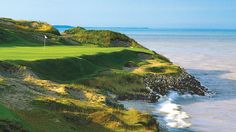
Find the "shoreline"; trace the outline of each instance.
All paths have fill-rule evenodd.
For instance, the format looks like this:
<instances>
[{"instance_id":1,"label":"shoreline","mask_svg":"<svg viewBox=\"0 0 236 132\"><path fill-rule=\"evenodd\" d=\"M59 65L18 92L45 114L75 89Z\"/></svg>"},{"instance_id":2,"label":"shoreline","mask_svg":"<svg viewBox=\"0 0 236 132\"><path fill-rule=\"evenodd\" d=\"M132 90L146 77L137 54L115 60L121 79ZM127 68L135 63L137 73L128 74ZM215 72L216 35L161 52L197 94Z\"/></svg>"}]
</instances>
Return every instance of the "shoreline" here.
<instances>
[{"instance_id":1,"label":"shoreline","mask_svg":"<svg viewBox=\"0 0 236 132\"><path fill-rule=\"evenodd\" d=\"M192 117L188 120L193 124L185 131L193 129L197 131L215 131L216 129L220 130L225 129L227 132L234 129L234 125L226 125L229 124L234 123L235 118L227 114L229 116L224 116L224 113L230 113L230 109L235 111L235 107L232 105L226 105L232 103L235 98L235 62L233 58L235 55L235 34L233 35L234 37L228 37L227 34L220 37L214 37L214 39L205 37L187 37L183 38L179 37L175 37L171 40L171 36L167 38L158 35L149 37L136 35L138 36L131 36L147 47L170 58L175 63L187 69L188 73L190 73L196 77L201 83L209 89L209 91L212 91L216 94L205 97L192 97L186 100L177 100L176 102L181 105L184 111L188 113ZM224 101L228 104L220 103ZM215 121L215 118L220 119ZM213 107L207 107L208 105ZM225 122L223 124L219 122ZM210 122L205 122L207 120ZM217 53L221 52L221 54ZM216 124L218 125L211 125Z\"/></svg>"},{"instance_id":2,"label":"shoreline","mask_svg":"<svg viewBox=\"0 0 236 132\"><path fill-rule=\"evenodd\" d=\"M138 96L132 95L123 95L116 97L117 99L121 101L128 100L146 100L152 103L158 102L158 99L162 96L168 95L171 91L175 91L181 95L187 94L204 96L208 93L209 93L208 89L201 85L201 83L193 76L188 73L185 70L181 69L184 71L182 71L176 75L164 75L148 74L144 76L144 84L146 88L150 92L143 95Z\"/></svg>"},{"instance_id":3,"label":"shoreline","mask_svg":"<svg viewBox=\"0 0 236 132\"><path fill-rule=\"evenodd\" d=\"M166 95L171 91L176 91L182 94L186 93L204 95L207 90L192 76L178 66L174 64L167 58L157 53L146 48L127 35L111 31L103 30L87 30L82 27L78 27L67 30L61 34L49 24L40 22L30 21L17 21L5 18L0 20L1 31L5 37L13 36L7 39L0 38L0 40L8 44L2 51L3 61L0 61L0 89L4 94L0 97L2 103L11 109L25 121L34 127L38 128L41 124L29 122L29 118L36 118L35 115L41 114L51 125L44 126L49 129L57 124L65 122L73 126L73 129L81 128L86 130L95 127L104 130L153 131L158 130L158 122L151 115L134 110L128 110L123 108L117 101L117 99L141 99L156 102L162 96ZM43 41L42 37L42 33L47 34L47 47L42 51L40 46ZM20 46L22 39L27 42L23 52L13 46ZM46 115L48 114L52 116L55 115L56 122L50 122ZM13 129L15 128L4 124L5 129ZM72 128L62 128L66 131L67 129L73 131ZM42 31L43 26L49 27ZM34 54L34 59L28 56ZM25 33L28 37L21 37ZM13 53L18 55L12 58ZM32 129L22 124L25 128ZM113 99L113 95L118 96ZM35 121L40 123L40 119ZM11 90L8 90L9 86ZM174 106L173 109L178 106Z\"/></svg>"}]
</instances>

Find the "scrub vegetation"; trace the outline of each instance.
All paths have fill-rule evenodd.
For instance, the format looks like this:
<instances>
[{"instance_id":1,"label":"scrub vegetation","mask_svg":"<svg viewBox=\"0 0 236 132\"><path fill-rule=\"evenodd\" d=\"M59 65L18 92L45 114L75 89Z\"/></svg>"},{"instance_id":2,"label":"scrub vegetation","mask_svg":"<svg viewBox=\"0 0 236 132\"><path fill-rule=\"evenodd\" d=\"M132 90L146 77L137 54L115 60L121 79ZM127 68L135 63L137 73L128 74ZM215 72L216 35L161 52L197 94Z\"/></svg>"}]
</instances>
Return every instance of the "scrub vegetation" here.
<instances>
[{"instance_id":1,"label":"scrub vegetation","mask_svg":"<svg viewBox=\"0 0 236 132\"><path fill-rule=\"evenodd\" d=\"M85 44L94 44L103 47L121 47L119 46L126 47L143 47L140 45L134 40L130 38L125 35L120 33L114 32L107 30L86 30L86 29L79 27L78 27L64 31L68 38L69 38L80 43Z\"/></svg>"}]
</instances>

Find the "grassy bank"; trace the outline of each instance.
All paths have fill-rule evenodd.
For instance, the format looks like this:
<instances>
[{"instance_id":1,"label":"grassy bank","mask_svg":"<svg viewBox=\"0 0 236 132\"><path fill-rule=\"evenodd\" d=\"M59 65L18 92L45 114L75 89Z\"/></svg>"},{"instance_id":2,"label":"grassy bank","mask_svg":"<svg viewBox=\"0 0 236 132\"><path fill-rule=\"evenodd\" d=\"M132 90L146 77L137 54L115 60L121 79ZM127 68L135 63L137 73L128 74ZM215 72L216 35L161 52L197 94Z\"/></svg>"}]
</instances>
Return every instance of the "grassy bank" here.
<instances>
[{"instance_id":1,"label":"grassy bank","mask_svg":"<svg viewBox=\"0 0 236 132\"><path fill-rule=\"evenodd\" d=\"M150 131L155 130L154 119L146 114L139 113L133 110L129 111L124 110L121 106L114 101L110 100L110 94L131 97L130 99L135 99L146 95L149 91L145 89L142 78L145 73L155 72L157 74L169 74L169 70L163 70L163 65L168 68L173 66L173 64L161 56L145 49L139 48L106 48L79 46L50 46L45 48L36 46L31 47L1 47L0 66L0 73L2 80L0 87L4 91L1 98L2 103L7 100L10 102L10 107L16 109L19 107L16 103L21 100L21 96L24 97L22 106L26 106L33 110L28 111L22 110L17 111L17 114L35 130L45 131L56 130L57 125L68 126L61 128L57 128L58 130L67 131L71 131L79 129L85 131L89 131L95 128L101 131L109 131L113 130L120 131L126 130L131 131ZM159 71L152 71L148 68L161 66L162 70ZM14 100L10 99L14 95ZM43 128L41 124L45 124ZM83 124L84 120L87 123Z\"/></svg>"},{"instance_id":2,"label":"grassy bank","mask_svg":"<svg viewBox=\"0 0 236 132\"><path fill-rule=\"evenodd\" d=\"M144 85L143 78L145 74L167 74L169 75L178 74L181 69L177 66L173 64L166 58L141 46L137 42L123 34L117 33L110 31L98 31L86 30L82 28L76 28L61 34L49 24L40 22L30 21L17 21L10 19L4 19L0 18L0 130L10 131L19 130L34 131L38 132L45 131L63 131L61 132L86 131L135 131L142 132L158 130L158 124L154 118L148 114L139 112L135 110L125 110L122 105L118 103L116 99L144 99L148 96L149 92ZM43 47L43 39L44 35L48 35L47 46Z\"/></svg>"}]
</instances>

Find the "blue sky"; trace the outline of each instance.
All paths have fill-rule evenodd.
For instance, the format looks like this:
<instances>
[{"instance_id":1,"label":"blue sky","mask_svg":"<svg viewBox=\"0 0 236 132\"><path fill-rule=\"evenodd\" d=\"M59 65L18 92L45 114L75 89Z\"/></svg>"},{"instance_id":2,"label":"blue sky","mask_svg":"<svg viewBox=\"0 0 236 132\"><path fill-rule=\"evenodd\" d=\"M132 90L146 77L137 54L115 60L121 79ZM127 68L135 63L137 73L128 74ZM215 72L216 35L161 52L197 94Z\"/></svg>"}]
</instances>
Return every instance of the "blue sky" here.
<instances>
[{"instance_id":1,"label":"blue sky","mask_svg":"<svg viewBox=\"0 0 236 132\"><path fill-rule=\"evenodd\" d=\"M52 24L59 24L87 26L102 26L125 27L144 27L167 28L219 28L236 29L236 0L82 0L12 0L2 0L0 4L0 17L8 17L16 19L20 19L37 20L46 21Z\"/></svg>"}]
</instances>

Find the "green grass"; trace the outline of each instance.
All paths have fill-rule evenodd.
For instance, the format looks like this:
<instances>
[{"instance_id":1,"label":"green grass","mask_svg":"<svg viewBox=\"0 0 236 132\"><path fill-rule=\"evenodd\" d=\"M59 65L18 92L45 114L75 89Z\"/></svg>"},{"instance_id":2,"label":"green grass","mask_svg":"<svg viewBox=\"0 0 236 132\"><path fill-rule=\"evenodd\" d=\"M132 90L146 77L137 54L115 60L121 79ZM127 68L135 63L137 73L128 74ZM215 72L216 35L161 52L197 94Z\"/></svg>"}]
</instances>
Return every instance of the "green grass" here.
<instances>
[{"instance_id":1,"label":"green grass","mask_svg":"<svg viewBox=\"0 0 236 132\"><path fill-rule=\"evenodd\" d=\"M18 131L22 130L26 130L26 128L29 130L33 129L21 118L16 113L2 105L1 103L0 105L0 131L7 127L8 128L9 128L14 131L18 129Z\"/></svg>"},{"instance_id":2,"label":"green grass","mask_svg":"<svg viewBox=\"0 0 236 132\"><path fill-rule=\"evenodd\" d=\"M145 49L139 48L104 48L81 46L49 46L44 48L43 46L31 47L25 47L15 46L11 47L7 46L1 46L0 49L0 60L27 60L31 61L35 60L54 59L70 57L78 57L84 55L95 55L101 53L109 53L121 51L126 49L132 51L147 52L151 53L151 51Z\"/></svg>"},{"instance_id":3,"label":"green grass","mask_svg":"<svg viewBox=\"0 0 236 132\"><path fill-rule=\"evenodd\" d=\"M11 131L20 131L25 128L31 131L61 131L65 132L76 131L118 131L157 131L157 125L154 118L149 115L138 112L134 110L126 110L114 100L107 96L108 91L114 94L121 95L128 95L142 94L147 92L143 86L142 76L134 74L128 70L123 70L128 61L135 64L144 65L148 63L141 63L145 61L145 57L141 57L143 52L147 53L153 57L153 52L144 48L132 39L123 34L117 33L110 31L93 31L76 28L70 33L60 35L59 32L46 23L31 21L17 21L10 19L0 18L0 90L4 90L0 96L5 105L0 105L0 132L5 129L11 127ZM45 34L48 36L47 47L43 48L43 38ZM126 47L137 47L135 48L124 48ZM6 89L10 87L12 91ZM164 62L163 58L159 58ZM34 74L27 74L32 72Z\"/></svg>"},{"instance_id":4,"label":"green grass","mask_svg":"<svg viewBox=\"0 0 236 132\"><path fill-rule=\"evenodd\" d=\"M12 111L8 109L1 104L0 105L0 120L7 120L16 121L20 121L20 120L16 115L15 113L11 112Z\"/></svg>"},{"instance_id":5,"label":"green grass","mask_svg":"<svg viewBox=\"0 0 236 132\"><path fill-rule=\"evenodd\" d=\"M73 82L90 77L96 74L101 71L113 69L122 69L126 62L131 61L138 61L139 59L136 52L151 52L145 49L133 48L99 48L80 46L50 46L48 47L0 47L0 60L11 61L9 62L13 63L28 67L41 77L45 79L51 80L59 82Z\"/></svg>"},{"instance_id":6,"label":"green grass","mask_svg":"<svg viewBox=\"0 0 236 132\"><path fill-rule=\"evenodd\" d=\"M63 39L59 36L52 34L49 33L33 32L22 30L20 30L16 28L12 28L2 27L0 23L0 46L2 47L6 47L23 46L41 46L43 43L44 35L46 35L50 38L48 39L47 40L47 44L50 45L62 45ZM66 42L65 44L67 44Z\"/></svg>"}]
</instances>

